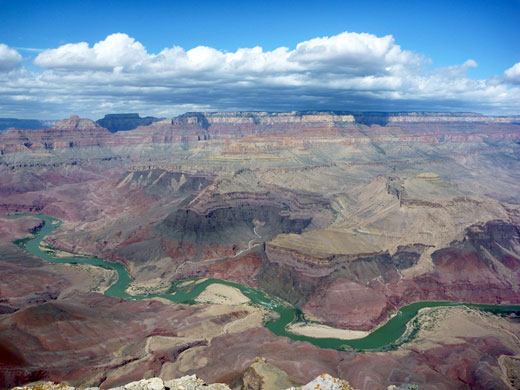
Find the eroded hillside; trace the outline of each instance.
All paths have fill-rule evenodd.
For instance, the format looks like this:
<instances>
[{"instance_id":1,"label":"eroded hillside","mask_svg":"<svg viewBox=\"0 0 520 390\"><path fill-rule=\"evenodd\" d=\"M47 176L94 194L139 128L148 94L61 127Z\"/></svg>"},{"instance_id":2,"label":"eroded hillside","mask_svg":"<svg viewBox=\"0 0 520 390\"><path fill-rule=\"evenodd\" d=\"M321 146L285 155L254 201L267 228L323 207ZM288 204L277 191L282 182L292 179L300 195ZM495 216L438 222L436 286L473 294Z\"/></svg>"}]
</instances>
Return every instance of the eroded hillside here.
<instances>
[{"instance_id":1,"label":"eroded hillside","mask_svg":"<svg viewBox=\"0 0 520 390\"><path fill-rule=\"evenodd\" d=\"M400 306L420 300L447 300L499 304L520 304L520 127L513 118L458 114L404 113L395 115L321 112L297 113L191 113L123 132L111 133L94 122L74 117L43 130L12 130L0 136L0 208L3 213L41 213L63 219L61 227L46 238L45 244L59 250L92 255L125 265L132 279L128 293L167 291L172 282L187 278L214 277L253 287L282 298L301 309L307 318L335 328L369 331L385 322ZM32 217L15 221L1 217L1 346L5 351L3 384L13 385L40 378L111 387L150 375L168 379L194 372L208 382L222 381L232 385L256 356L266 356L289 375L294 384L303 384L324 371L349 380L356 388L377 389L405 383L432 384L433 388L460 388L468 383L476 388L491 381L500 389L512 385L504 372L507 359L518 354L519 320L467 312L462 320L480 327L472 334L445 331L453 317L449 309L435 316L434 326L420 332L418 338L393 352L365 353L333 351L275 336L262 326L262 310L253 306L200 304L189 306L147 300L123 302L98 294L109 286L110 275L88 266L50 265L28 255L10 241L20 238L39 222ZM73 363L80 355L85 362L78 366ZM457 354L468 358L454 363Z\"/></svg>"}]
</instances>

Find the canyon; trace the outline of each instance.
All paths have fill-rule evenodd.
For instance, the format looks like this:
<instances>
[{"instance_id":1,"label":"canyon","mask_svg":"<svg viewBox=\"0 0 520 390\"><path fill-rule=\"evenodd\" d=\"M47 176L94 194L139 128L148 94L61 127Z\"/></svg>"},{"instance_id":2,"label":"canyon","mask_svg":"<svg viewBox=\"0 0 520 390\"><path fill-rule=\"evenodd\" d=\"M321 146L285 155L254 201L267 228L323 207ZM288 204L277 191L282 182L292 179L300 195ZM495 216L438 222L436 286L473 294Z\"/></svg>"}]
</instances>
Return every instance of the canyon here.
<instances>
[{"instance_id":1,"label":"canyon","mask_svg":"<svg viewBox=\"0 0 520 390\"><path fill-rule=\"evenodd\" d=\"M128 129L73 116L48 128L8 130L0 138L0 388L42 380L111 388L144 378L160 377L165 381L194 374L208 383L219 382L241 389L255 357L262 357L296 387L309 382L324 372L347 381L357 389L373 389L417 385L422 389L516 389L520 354L520 313L501 316L464 307L423 309L414 320L417 326L407 341L383 351L331 350L277 336L263 326L271 313L246 301L205 299L190 305L167 302L162 299L124 300L103 295L117 276L109 271L83 264L49 264L16 245L43 223L35 217L8 218L7 214L40 213L64 220L45 240L46 249L56 254L70 252L94 256L123 265L132 279L128 292L165 293L175 281L217 278L258 289L298 307L310 323L356 331L371 331L382 325L403 306L418 301L440 300L494 304L520 305L520 117L491 117L469 113L372 113L307 111L282 113L252 112L191 113L159 120L131 116L104 118L115 121L147 120L140 127Z\"/></svg>"}]
</instances>

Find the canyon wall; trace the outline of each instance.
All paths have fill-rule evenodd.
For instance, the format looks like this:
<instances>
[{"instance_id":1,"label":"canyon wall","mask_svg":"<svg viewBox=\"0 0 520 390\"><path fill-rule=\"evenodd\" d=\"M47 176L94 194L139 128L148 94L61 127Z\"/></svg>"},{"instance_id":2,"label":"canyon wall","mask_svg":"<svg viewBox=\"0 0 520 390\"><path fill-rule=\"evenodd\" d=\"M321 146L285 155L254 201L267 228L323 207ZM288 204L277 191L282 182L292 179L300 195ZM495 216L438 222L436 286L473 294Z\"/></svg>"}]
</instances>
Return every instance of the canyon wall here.
<instances>
[{"instance_id":1,"label":"canyon wall","mask_svg":"<svg viewBox=\"0 0 520 390\"><path fill-rule=\"evenodd\" d=\"M483 138L499 139L520 137L520 121L518 117L491 117L470 113L373 113L319 112L309 111L284 113L249 112L199 113L187 113L171 119L141 118L136 114L108 115L97 122L73 116L69 119L57 122L52 128L35 130L19 129L11 130L0 136L0 153L17 152L27 150L72 148L96 146L112 147L117 146L157 143L174 143L223 139L257 139L277 137L276 142L288 138L298 142L317 139L352 144L365 144L375 142L416 142L437 143L446 141L461 142ZM133 130L115 133L110 132L129 129Z\"/></svg>"}]
</instances>

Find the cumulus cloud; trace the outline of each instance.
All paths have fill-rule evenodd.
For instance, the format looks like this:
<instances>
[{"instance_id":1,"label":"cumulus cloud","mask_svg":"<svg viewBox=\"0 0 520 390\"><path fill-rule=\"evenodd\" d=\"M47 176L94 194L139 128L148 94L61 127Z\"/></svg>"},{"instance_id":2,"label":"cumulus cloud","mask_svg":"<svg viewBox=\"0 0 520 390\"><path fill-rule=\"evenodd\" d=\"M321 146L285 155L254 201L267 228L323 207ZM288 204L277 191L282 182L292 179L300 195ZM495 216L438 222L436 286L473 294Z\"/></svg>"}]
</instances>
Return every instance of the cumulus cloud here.
<instances>
[{"instance_id":1,"label":"cumulus cloud","mask_svg":"<svg viewBox=\"0 0 520 390\"><path fill-rule=\"evenodd\" d=\"M31 110L35 116L61 117L73 111L96 118L107 112L132 111L161 116L196 110L267 110L274 111L310 109L357 110L469 110L490 113L520 112L520 88L515 85L520 67L517 63L502 76L477 81L466 76L468 69L478 65L472 58L463 63L428 71L424 67L430 60L419 54L401 48L390 35L381 37L364 33L345 32L334 36L314 38L300 43L292 49L283 46L269 52L258 46L228 52L202 45L188 50L175 45L156 53L149 53L141 43L123 33L112 34L90 47L86 42L68 44L41 52L33 62L42 70L32 72L22 67L12 71L0 81L0 108L18 117Z\"/></svg>"},{"instance_id":2,"label":"cumulus cloud","mask_svg":"<svg viewBox=\"0 0 520 390\"><path fill-rule=\"evenodd\" d=\"M381 38L367 33L360 34L346 32L332 37L315 38L305 42L299 43L294 51L290 53L289 60L295 62L308 69L330 71L334 73L356 75L383 75L398 70L401 66L412 67L422 64L423 60L421 56L408 51L401 50L400 46L395 44L394 38L389 35Z\"/></svg>"},{"instance_id":3,"label":"cumulus cloud","mask_svg":"<svg viewBox=\"0 0 520 390\"><path fill-rule=\"evenodd\" d=\"M0 72L5 72L10 71L19 66L22 60L22 56L14 49L10 48L4 44L0 44Z\"/></svg>"},{"instance_id":4,"label":"cumulus cloud","mask_svg":"<svg viewBox=\"0 0 520 390\"><path fill-rule=\"evenodd\" d=\"M146 50L142 44L137 42L126 34L117 33L108 36L106 39L97 43L91 48L86 42L82 42L74 44L67 44L54 49L45 50L37 56L34 61L35 65L48 68L52 68L78 70L101 69L110 69L120 66L133 66L148 57Z\"/></svg>"},{"instance_id":5,"label":"cumulus cloud","mask_svg":"<svg viewBox=\"0 0 520 390\"><path fill-rule=\"evenodd\" d=\"M164 50L156 55L147 53L143 45L127 35L119 33L110 35L90 48L86 42L67 44L55 49L46 50L37 56L34 62L38 66L53 69L82 70L135 70L144 71L151 68L156 71L173 73L180 72L196 73L205 72L231 76L235 74L267 72L281 73L324 72L338 74L344 76L385 75L396 71L404 67L408 68L420 66L423 62L422 56L401 49L392 36L378 37L373 34L343 33L335 36L318 38L299 43L293 51L284 47L264 52L261 47L243 48L231 53L204 46L199 46L187 51L177 46Z\"/></svg>"},{"instance_id":6,"label":"cumulus cloud","mask_svg":"<svg viewBox=\"0 0 520 390\"><path fill-rule=\"evenodd\" d=\"M520 62L518 62L510 68L505 71L504 73L507 80L511 82L516 84L520 84Z\"/></svg>"}]
</instances>

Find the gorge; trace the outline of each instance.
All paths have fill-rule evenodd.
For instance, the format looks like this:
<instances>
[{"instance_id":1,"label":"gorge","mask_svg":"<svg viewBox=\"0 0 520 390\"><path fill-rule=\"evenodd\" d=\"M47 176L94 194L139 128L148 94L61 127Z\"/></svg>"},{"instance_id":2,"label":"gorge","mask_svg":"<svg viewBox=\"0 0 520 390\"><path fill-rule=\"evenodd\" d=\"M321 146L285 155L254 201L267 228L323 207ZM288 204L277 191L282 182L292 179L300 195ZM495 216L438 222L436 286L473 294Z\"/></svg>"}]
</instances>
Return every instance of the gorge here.
<instances>
[{"instance_id":1,"label":"gorge","mask_svg":"<svg viewBox=\"0 0 520 390\"><path fill-rule=\"evenodd\" d=\"M416 384L422 388L514 388L520 350L518 313L520 302L520 122L518 117L492 117L468 113L373 113L308 111L284 113L247 112L193 113L156 121L130 130L112 132L93 121L75 116L44 129L14 129L0 135L0 314L0 387L10 387L41 379L107 388L158 375L165 381L193 373L207 381L239 386L249 365L258 355L286 373L295 385L305 384L323 372L348 380L356 388L375 389ZM300 315L321 327L310 336L290 334L285 325ZM323 338L325 328L373 333L364 339ZM445 307L441 302L472 302L465 306ZM411 319L405 342L396 342ZM30 232L37 227L40 235L30 240ZM179 295L170 302L173 285ZM399 331L389 338L389 325Z\"/></svg>"}]
</instances>

